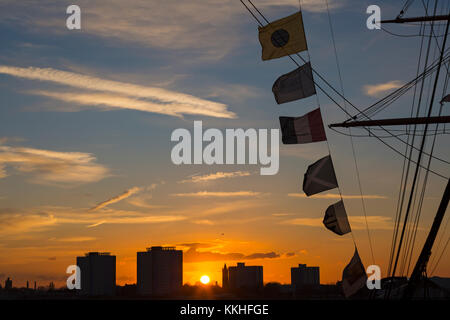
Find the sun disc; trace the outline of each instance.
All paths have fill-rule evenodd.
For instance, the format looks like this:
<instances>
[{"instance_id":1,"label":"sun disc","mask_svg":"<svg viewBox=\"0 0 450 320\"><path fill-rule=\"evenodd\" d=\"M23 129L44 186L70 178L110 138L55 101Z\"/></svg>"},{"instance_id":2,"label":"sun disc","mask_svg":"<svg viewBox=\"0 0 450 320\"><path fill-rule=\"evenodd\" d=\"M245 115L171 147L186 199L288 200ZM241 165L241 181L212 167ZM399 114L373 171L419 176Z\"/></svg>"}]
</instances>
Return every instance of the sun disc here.
<instances>
[{"instance_id":1,"label":"sun disc","mask_svg":"<svg viewBox=\"0 0 450 320\"><path fill-rule=\"evenodd\" d=\"M204 284L208 284L210 281L210 280L209 276L205 275L203 275L202 277L201 275L200 282Z\"/></svg>"}]
</instances>

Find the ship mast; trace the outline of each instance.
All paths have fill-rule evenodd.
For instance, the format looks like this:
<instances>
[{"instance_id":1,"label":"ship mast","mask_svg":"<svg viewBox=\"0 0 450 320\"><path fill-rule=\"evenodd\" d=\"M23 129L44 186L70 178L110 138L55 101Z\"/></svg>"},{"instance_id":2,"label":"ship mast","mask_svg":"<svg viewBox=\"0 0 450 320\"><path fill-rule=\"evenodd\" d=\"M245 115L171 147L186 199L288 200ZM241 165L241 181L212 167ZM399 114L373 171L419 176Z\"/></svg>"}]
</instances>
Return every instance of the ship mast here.
<instances>
[{"instance_id":1,"label":"ship mast","mask_svg":"<svg viewBox=\"0 0 450 320\"><path fill-rule=\"evenodd\" d=\"M349 121L350 119L342 123L330 124L329 127L358 127L379 126L409 124L425 124L424 132L419 152L418 159L410 196L407 213L408 213L412 198L414 187L422 156L427 132L429 124L446 123L450 122L450 116L431 117L432 106L434 102L439 75L446 44L450 22L450 15L443 15L437 16L433 16L406 18L402 18L398 17L393 20L382 20L381 23L398 23L413 22L436 21L447 20L446 29L440 53L439 63L437 69L430 103L428 111L427 117L417 118L409 118L387 119L363 121ZM415 266L410 278L403 297L409 299L414 295L415 289L423 277L426 273L427 264L431 255L432 249L446 211L450 198L450 179L449 179L434 220L426 240ZM394 278L397 264L396 260L392 274ZM404 232L404 227L403 229L400 241L402 241ZM399 250L397 256L398 259Z\"/></svg>"}]
</instances>

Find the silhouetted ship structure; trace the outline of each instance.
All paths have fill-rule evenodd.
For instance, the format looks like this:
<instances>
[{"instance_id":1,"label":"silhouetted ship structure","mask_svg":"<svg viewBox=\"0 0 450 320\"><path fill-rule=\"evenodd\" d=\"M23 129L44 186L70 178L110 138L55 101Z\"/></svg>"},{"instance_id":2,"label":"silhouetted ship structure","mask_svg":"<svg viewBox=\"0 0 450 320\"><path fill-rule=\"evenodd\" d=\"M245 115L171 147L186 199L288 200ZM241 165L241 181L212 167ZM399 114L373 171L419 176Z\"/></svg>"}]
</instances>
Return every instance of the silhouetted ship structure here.
<instances>
[{"instance_id":1,"label":"silhouetted ship structure","mask_svg":"<svg viewBox=\"0 0 450 320\"><path fill-rule=\"evenodd\" d=\"M447 92L450 64L450 53L446 46L450 21L449 7L441 5L442 15L438 11L438 0L422 3L426 15L418 17L404 17L413 0L407 0L396 19L391 20L373 21L376 28L386 31L382 25L419 23L421 42L416 76L396 90L366 108L357 107L345 95L329 7L325 3L340 86L339 90L314 68L309 53L300 2L298 13L270 22L251 0L239 0L258 24L258 35L262 50L262 61L288 57L297 68L278 77L272 87L275 101L279 105L316 96L318 108L298 117L279 116L283 145L300 145L310 143L327 142L328 154L307 167L303 182L303 191L307 197L329 190L338 189L340 200L326 208L323 223L328 230L340 236L350 233L353 239L354 255L343 271L341 284L345 297L381 297L385 299L431 297L441 297L449 294L428 280L427 266L450 199L450 180L447 173L438 172L432 164L432 159L446 166L450 165L450 161L434 154L437 134L446 134L445 128L439 132L439 124L450 123L450 116L444 115L444 104L450 102L450 96ZM387 273L388 277L382 281L383 289L367 292L367 275L358 250L347 215L343 197L333 165L332 153L323 122L316 87L349 118L345 122L329 124L331 130L350 136L355 167L373 264L375 261L355 150L352 131L345 133L335 128L357 128L367 131L367 137L375 138L404 159ZM448 182L423 247L411 272L410 268L415 252L417 231L420 227L420 217L430 174ZM413 88L414 94L409 117L384 119L374 119L381 111L385 110ZM442 94L437 98L441 69L446 69L445 79L442 83ZM386 142L384 138L391 138L404 146L405 150ZM435 265L439 263L449 242L447 241ZM429 53L434 45L437 59ZM307 59L299 53L307 52ZM433 109L435 104L439 104L439 110ZM444 26L444 35L439 33ZM406 135L407 139L401 139L401 135ZM428 78L429 84L425 85Z\"/></svg>"}]
</instances>

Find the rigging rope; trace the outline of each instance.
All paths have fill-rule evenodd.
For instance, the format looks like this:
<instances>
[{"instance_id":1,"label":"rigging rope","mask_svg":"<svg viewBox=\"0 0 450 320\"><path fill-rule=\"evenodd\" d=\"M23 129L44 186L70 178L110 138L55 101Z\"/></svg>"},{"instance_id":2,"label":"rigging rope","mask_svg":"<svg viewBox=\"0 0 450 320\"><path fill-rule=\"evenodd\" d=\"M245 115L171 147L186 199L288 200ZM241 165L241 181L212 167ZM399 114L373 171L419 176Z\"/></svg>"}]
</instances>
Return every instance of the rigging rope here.
<instances>
[{"instance_id":1,"label":"rigging rope","mask_svg":"<svg viewBox=\"0 0 450 320\"><path fill-rule=\"evenodd\" d=\"M397 17L397 19L401 18L408 9L410 5L411 5L414 0L407 0L404 5Z\"/></svg>"},{"instance_id":2,"label":"rigging rope","mask_svg":"<svg viewBox=\"0 0 450 320\"><path fill-rule=\"evenodd\" d=\"M426 188L428 181L429 169L431 164L430 157L429 159L424 180L417 213L417 217L416 222L414 226L412 240L411 249L409 255L409 261L407 267L406 276L409 272L411 262L418 228L419 220L421 215L423 203L424 201ZM448 84L449 74L447 73L445 78L441 100L445 96ZM433 138L430 154L433 154L435 146L436 140L436 134ZM442 113L443 107L443 103L441 103L438 115L439 117ZM438 130L440 124L436 124L435 129L435 134Z\"/></svg>"},{"instance_id":3,"label":"rigging rope","mask_svg":"<svg viewBox=\"0 0 450 320\"><path fill-rule=\"evenodd\" d=\"M345 136L361 138L372 138L373 136L374 135L368 134L366 135L350 134L343 132L340 131L335 128L332 127L328 129L335 131L335 132ZM379 138L386 139L403 136L411 136L414 134L405 131L405 132L400 133L396 134L393 136L392 135L386 136L379 136ZM425 134L428 136L443 135L449 135L450 133L450 132L446 132L443 128L441 130L434 133L429 133ZM418 136L424 136L422 135L418 134L420 135Z\"/></svg>"},{"instance_id":4,"label":"rigging rope","mask_svg":"<svg viewBox=\"0 0 450 320\"><path fill-rule=\"evenodd\" d=\"M412 197L414 193L415 189L415 185L417 177L417 171L414 176L413 181L411 185L410 195L405 215L402 231L399 242L397 250L397 255L395 260L396 261L392 260L393 267L392 276L395 276L395 272L396 270L399 257L401 251L403 238L407 224L408 218ZM413 150L411 146L409 153L406 172L405 181L402 192L402 196L400 204L398 221L396 233L396 237L394 243L394 253L396 248L398 232L399 232L401 216L403 211L403 207L407 189L407 183L409 176L409 171L411 167L412 155ZM416 117L418 117L420 113L420 109L422 104L422 99L425 82L425 71L422 74L423 81L422 79L421 86L418 101L416 113ZM428 64L429 54L431 46L431 36L428 40L428 45L426 50L426 54L424 64L424 70L426 70ZM414 125L412 140L411 145L414 146L415 137L417 128L417 125ZM431 26L430 35L432 31L433 27Z\"/></svg>"},{"instance_id":5,"label":"rigging rope","mask_svg":"<svg viewBox=\"0 0 450 320\"><path fill-rule=\"evenodd\" d=\"M341 192L341 187L338 185L337 187L341 202L342 200L343 202L342 190ZM357 247L356 242L355 236L353 232L350 232L354 246ZM329 154L331 155L331 150L330 145L328 139L326 139L326 143ZM316 94L316 99L319 109L320 107L319 96L320 95ZM252 0L248 0L255 9L262 15L251 1ZM308 60L311 61L311 56L310 58L309 50L307 50ZM302 8L301 1L301 0L299 0L299 11L301 11L301 6ZM264 15L263 18L265 19ZM326 113L325 110L324 113Z\"/></svg>"},{"instance_id":6,"label":"rigging rope","mask_svg":"<svg viewBox=\"0 0 450 320\"><path fill-rule=\"evenodd\" d=\"M374 251L373 250L372 240L368 223L366 209L362 188L359 170L353 138L351 135L351 128L348 128L349 132L352 151L354 163L358 184L362 206L365 220L366 228L369 244L372 260L373 264L375 265ZM331 19L329 8L328 0L325 0L327 11L330 30L333 45L334 49L336 63L342 95L345 96L345 94L342 77L336 46L334 32ZM345 110L347 110L345 99L343 102Z\"/></svg>"},{"instance_id":7,"label":"rigging rope","mask_svg":"<svg viewBox=\"0 0 450 320\"><path fill-rule=\"evenodd\" d=\"M412 225L409 222L407 226L405 248L403 253L403 257L400 272L403 276L409 256L411 261L411 258L414 247L412 241L415 240L415 232L417 229L421 211L421 206L423 203L423 198L426 187L428 175L428 170L426 170L426 174L422 183L423 187L419 201L419 205L417 207L417 211L415 211L419 185L417 182L417 187L411 192L414 192L414 198L413 202L412 211L415 212L411 218L414 221ZM429 104L430 99L431 77L428 80L427 93L427 99L425 105ZM437 47L433 47L433 59L435 59L437 51L436 52ZM421 171L419 171L418 176L418 181L420 181L421 175ZM430 157L428 163L430 165ZM409 266L407 271L409 271ZM434 151L434 148L431 150ZM429 166L426 167L429 169ZM431 45L431 41L429 44Z\"/></svg>"},{"instance_id":8,"label":"rigging rope","mask_svg":"<svg viewBox=\"0 0 450 320\"><path fill-rule=\"evenodd\" d=\"M399 242L399 246L397 255L392 274L395 275L397 265L401 247L404 235L406 224L408 220L409 213L414 190L416 183L418 172L421 166L417 165L415 171L412 184L410 197L409 197L407 209L405 214L404 225L403 223L402 233ZM428 113L427 117L430 117L432 111L433 105L437 84L439 78L440 68L439 68L436 73L435 81L434 82L430 105L428 109ZM424 135L422 139L421 145L418 157L417 163L420 164L426 139L426 136ZM440 55L440 64L442 61L443 55L447 37L444 37L443 43ZM446 28L446 34L448 33L449 23L450 25L450 20L448 20ZM436 2L433 16L436 14L437 2ZM426 134L429 124L428 126L428 122L425 126L425 134ZM430 28L433 29L433 27Z\"/></svg>"},{"instance_id":9,"label":"rigging rope","mask_svg":"<svg viewBox=\"0 0 450 320\"><path fill-rule=\"evenodd\" d=\"M407 38L412 37L423 37L423 35L419 34L410 34L406 35L398 34L395 33L390 31L384 27L381 27L381 30L391 35L399 37L403 37ZM442 37L445 35L435 35L437 36L432 36L435 37ZM424 36L427 37L431 37L429 36Z\"/></svg>"},{"instance_id":10,"label":"rigging rope","mask_svg":"<svg viewBox=\"0 0 450 320\"><path fill-rule=\"evenodd\" d=\"M344 97L325 79L313 68L311 67L312 71L329 87L336 93L340 96L348 103L359 112L361 112L357 107L352 104L349 100ZM348 112L334 99L313 79L312 79L317 88L318 88L337 106L346 114L351 117L351 114ZM405 156L395 148L390 145L374 134L373 136L390 149L403 157ZM254 6L250 0L247 1L252 4L255 9L262 17L267 23L270 23L258 9ZM448 179L447 177L435 171L429 170L434 174L444 179ZM253 16L255 16L248 7L248 6L244 4L243 0L239 0L251 14ZM300 67L299 63L294 59L293 59L291 55L286 55L299 67ZM306 60L297 53L296 55L306 64ZM388 133L393 136L395 136L383 127L379 126L384 131ZM405 141L397 137L395 138L403 143L407 143ZM255 19L261 27L263 26L259 20L260 19ZM366 127L365 130L369 131ZM425 155L429 155L426 152Z\"/></svg>"},{"instance_id":11,"label":"rigging rope","mask_svg":"<svg viewBox=\"0 0 450 320\"><path fill-rule=\"evenodd\" d=\"M435 250L436 254L435 255L432 255L432 258L429 264L431 265L429 266L433 265L436 258L436 257L440 257L446 249L446 244L444 247L440 256L437 253L439 252L441 244L445 237L447 228L449 224L450 220L450 215L448 218L447 216L447 221L443 230L442 231L440 239L437 245ZM434 270L436 269L438 263L436 263L432 269L431 275L432 274L434 274ZM438 260L439 262L439 259Z\"/></svg>"},{"instance_id":12,"label":"rigging rope","mask_svg":"<svg viewBox=\"0 0 450 320\"><path fill-rule=\"evenodd\" d=\"M398 230L401 218L401 214L403 203L405 189L404 189L407 182L409 169L406 165L408 146L405 146L405 150L404 159L402 167L402 171L401 180L398 196L396 212L395 219L394 230L391 241L391 246L388 266L388 270L387 274L390 275L392 266L398 233ZM422 55L423 43L424 39L422 36L420 47L418 60L416 74L416 79L419 75L420 63ZM414 91L412 103L411 108L411 112L410 116L412 119L414 107L416 99L417 87L417 81L414 85ZM425 24L421 21L421 26L420 33L423 34ZM410 127L410 126L406 125L405 127L408 132ZM386 291L385 299L386 298L389 291ZM409 142L410 136L408 136L407 142Z\"/></svg>"},{"instance_id":13,"label":"rigging rope","mask_svg":"<svg viewBox=\"0 0 450 320\"><path fill-rule=\"evenodd\" d=\"M445 252L450 240L450 235L449 237L440 256L439 257L434 267L431 272L431 274L433 274L437 267L442 257Z\"/></svg>"}]
</instances>

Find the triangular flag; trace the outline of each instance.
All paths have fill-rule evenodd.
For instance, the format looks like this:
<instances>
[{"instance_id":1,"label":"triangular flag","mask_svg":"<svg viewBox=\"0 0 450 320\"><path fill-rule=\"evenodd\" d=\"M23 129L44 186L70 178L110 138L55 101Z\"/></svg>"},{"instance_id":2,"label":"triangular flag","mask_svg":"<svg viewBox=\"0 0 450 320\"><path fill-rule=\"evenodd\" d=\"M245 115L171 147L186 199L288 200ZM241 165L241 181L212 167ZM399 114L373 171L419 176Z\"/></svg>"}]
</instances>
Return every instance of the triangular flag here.
<instances>
[{"instance_id":1,"label":"triangular flag","mask_svg":"<svg viewBox=\"0 0 450 320\"><path fill-rule=\"evenodd\" d=\"M272 89L276 102L280 104L293 101L311 96L316 94L312 72L311 65L309 62L294 70L281 76L277 79L273 85Z\"/></svg>"},{"instance_id":2,"label":"triangular flag","mask_svg":"<svg viewBox=\"0 0 450 320\"><path fill-rule=\"evenodd\" d=\"M280 125L282 133L282 140L283 144L302 144L314 142L318 142L327 140L325 132L321 115L320 108L318 108L300 117L279 117Z\"/></svg>"},{"instance_id":3,"label":"triangular flag","mask_svg":"<svg viewBox=\"0 0 450 320\"><path fill-rule=\"evenodd\" d=\"M262 48L262 60L268 60L277 58L307 50L307 45L304 30L301 12L299 12L271 23L263 27L259 27L259 38Z\"/></svg>"},{"instance_id":4,"label":"triangular flag","mask_svg":"<svg viewBox=\"0 0 450 320\"><path fill-rule=\"evenodd\" d=\"M348 220L343 201L341 201L329 206L326 211L324 216L323 223L327 229L328 229L339 235L343 235L352 231L351 230Z\"/></svg>"},{"instance_id":5,"label":"triangular flag","mask_svg":"<svg viewBox=\"0 0 450 320\"><path fill-rule=\"evenodd\" d=\"M309 166L304 176L303 186L303 190L307 196L313 195L318 193L338 187L332 160L330 155L328 155Z\"/></svg>"},{"instance_id":6,"label":"triangular flag","mask_svg":"<svg viewBox=\"0 0 450 320\"><path fill-rule=\"evenodd\" d=\"M350 262L344 269L342 277L342 286L345 297L349 297L354 294L359 290L366 285L367 280L367 276L365 270L358 253L356 246L355 247L355 251L353 256Z\"/></svg>"},{"instance_id":7,"label":"triangular flag","mask_svg":"<svg viewBox=\"0 0 450 320\"><path fill-rule=\"evenodd\" d=\"M441 101L441 103L446 102L450 102L450 94L446 95Z\"/></svg>"}]
</instances>

